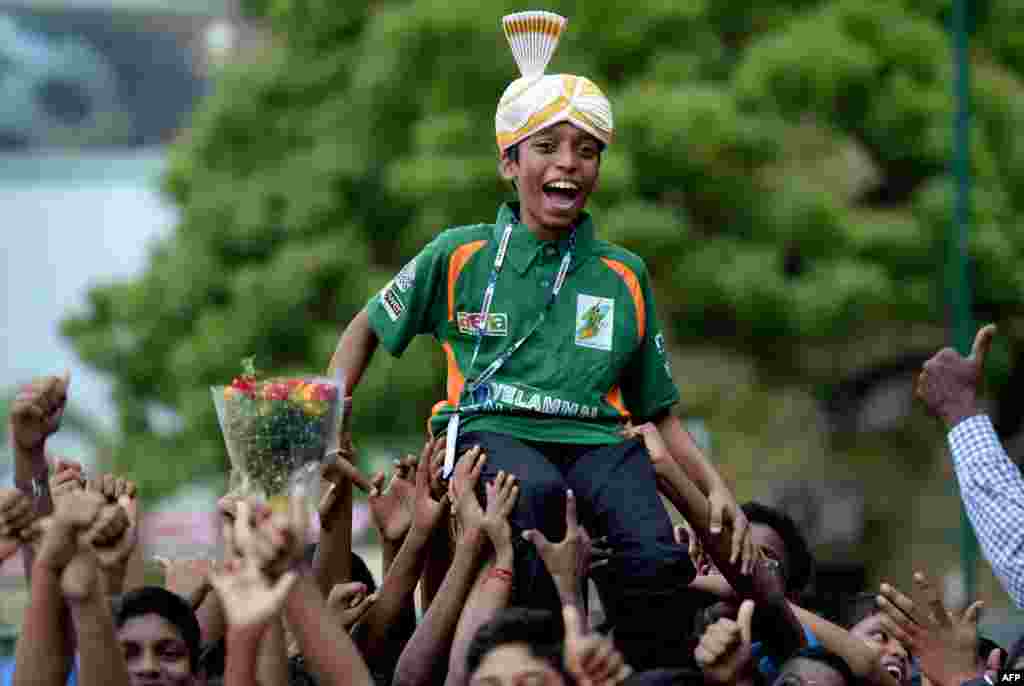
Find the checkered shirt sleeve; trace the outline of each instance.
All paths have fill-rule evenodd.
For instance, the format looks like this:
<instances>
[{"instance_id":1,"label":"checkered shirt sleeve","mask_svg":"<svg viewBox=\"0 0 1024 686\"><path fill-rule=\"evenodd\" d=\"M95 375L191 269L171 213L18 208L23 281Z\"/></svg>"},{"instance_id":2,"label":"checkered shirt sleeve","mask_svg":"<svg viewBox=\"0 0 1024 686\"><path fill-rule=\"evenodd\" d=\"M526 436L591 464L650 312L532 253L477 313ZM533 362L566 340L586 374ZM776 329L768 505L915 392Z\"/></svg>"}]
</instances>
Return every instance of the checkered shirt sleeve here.
<instances>
[{"instance_id":1,"label":"checkered shirt sleeve","mask_svg":"<svg viewBox=\"0 0 1024 686\"><path fill-rule=\"evenodd\" d=\"M1018 467L1009 457L1000 442L988 415L976 415L960 422L949 432L948 439L965 509L975 531L981 548L1004 587L1018 607L1024 607L1024 480Z\"/></svg>"}]
</instances>

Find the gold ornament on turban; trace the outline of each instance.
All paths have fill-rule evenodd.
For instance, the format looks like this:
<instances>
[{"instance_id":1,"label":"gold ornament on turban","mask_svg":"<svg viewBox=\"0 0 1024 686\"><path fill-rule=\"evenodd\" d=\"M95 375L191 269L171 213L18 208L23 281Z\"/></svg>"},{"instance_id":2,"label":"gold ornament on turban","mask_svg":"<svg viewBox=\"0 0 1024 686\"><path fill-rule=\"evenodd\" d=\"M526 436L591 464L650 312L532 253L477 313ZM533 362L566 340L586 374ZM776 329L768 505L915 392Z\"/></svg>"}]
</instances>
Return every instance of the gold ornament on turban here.
<instances>
[{"instance_id":1,"label":"gold ornament on turban","mask_svg":"<svg viewBox=\"0 0 1024 686\"><path fill-rule=\"evenodd\" d=\"M546 11L528 11L508 15L503 18L504 31L522 76L507 87L499 103L495 119L497 143L501 153L537 132L562 122L569 122L592 135L607 146L613 140L614 128L610 102L598 87L586 77L566 74L546 75L545 71L567 23L565 17Z\"/></svg>"}]
</instances>

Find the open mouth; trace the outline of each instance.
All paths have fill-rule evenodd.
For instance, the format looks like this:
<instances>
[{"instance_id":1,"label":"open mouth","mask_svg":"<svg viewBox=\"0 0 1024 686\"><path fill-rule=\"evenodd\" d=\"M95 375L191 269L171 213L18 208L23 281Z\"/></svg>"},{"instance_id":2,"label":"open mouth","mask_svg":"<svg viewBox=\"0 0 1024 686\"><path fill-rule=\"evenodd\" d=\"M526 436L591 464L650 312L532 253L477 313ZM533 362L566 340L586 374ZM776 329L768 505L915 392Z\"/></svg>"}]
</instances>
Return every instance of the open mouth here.
<instances>
[{"instance_id":1,"label":"open mouth","mask_svg":"<svg viewBox=\"0 0 1024 686\"><path fill-rule=\"evenodd\" d=\"M559 209L570 209L574 207L581 193L580 187L577 183L567 180L558 180L544 185L543 190L545 197L550 201L552 205Z\"/></svg>"},{"instance_id":2,"label":"open mouth","mask_svg":"<svg viewBox=\"0 0 1024 686\"><path fill-rule=\"evenodd\" d=\"M898 681L902 684L904 676L903 671L899 666L894 664L890 664L885 666L886 671L894 677Z\"/></svg>"}]
</instances>

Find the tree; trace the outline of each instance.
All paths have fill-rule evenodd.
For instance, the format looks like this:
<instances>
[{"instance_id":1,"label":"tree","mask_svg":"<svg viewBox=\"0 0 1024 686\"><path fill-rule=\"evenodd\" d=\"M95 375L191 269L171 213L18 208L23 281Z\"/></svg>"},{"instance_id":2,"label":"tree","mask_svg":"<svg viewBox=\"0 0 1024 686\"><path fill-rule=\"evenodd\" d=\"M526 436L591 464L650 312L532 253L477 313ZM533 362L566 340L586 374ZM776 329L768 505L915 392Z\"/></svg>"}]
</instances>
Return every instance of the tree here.
<instances>
[{"instance_id":1,"label":"tree","mask_svg":"<svg viewBox=\"0 0 1024 686\"><path fill-rule=\"evenodd\" d=\"M880 329L941 325L944 315L940 269L952 198L947 168L952 115L948 43L943 24L949 0L782 0L772 3L635 1L628 10L608 0L548 3L571 18L553 69L586 74L607 89L616 109L617 139L602 161L601 189L592 202L602 235L642 254L655 275L665 319L679 342L703 341L735 349L814 384L826 381L807 365L801 344L846 345ZM175 148L163 188L181 211L181 223L137 279L92 290L88 312L64 321L64 331L84 360L114 376L122 440L115 454L152 493L225 466L207 385L228 381L248 353L276 371L322 370L344 325L382 284L431 237L447 226L488 220L509 191L497 177L492 118L501 89L518 74L499 30L500 14L520 9L519 3L430 0L353 3L275 0L247 4L275 33L271 50L226 70ZM1012 316L1024 301L1024 280L1016 266L1024 255L1024 147L1014 135L1024 121L1024 45L1013 31L1021 11L1011 0L990 0L976 18L974 170L977 177L971 246L977 313L988 320ZM380 358L357 396L359 431L420 434L429 406L442 395L441 361L425 341L396 363ZM154 433L151 409L173 407L183 420L171 433Z\"/></svg>"}]
</instances>

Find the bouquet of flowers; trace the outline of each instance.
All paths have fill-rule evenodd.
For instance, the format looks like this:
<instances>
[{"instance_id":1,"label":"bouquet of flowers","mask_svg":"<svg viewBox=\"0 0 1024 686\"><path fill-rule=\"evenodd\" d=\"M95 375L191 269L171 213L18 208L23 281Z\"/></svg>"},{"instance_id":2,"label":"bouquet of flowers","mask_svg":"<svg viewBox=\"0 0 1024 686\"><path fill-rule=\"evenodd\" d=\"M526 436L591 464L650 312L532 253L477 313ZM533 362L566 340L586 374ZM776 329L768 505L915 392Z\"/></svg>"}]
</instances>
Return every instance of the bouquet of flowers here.
<instances>
[{"instance_id":1,"label":"bouquet of flowers","mask_svg":"<svg viewBox=\"0 0 1024 686\"><path fill-rule=\"evenodd\" d=\"M262 497L268 500L292 494L301 486L311 495L318 486L320 465L330 446L336 445L342 410L338 380L321 377L304 377L259 379L251 357L243 363L246 372L227 386L211 387L220 425L232 466L231 491L237 495Z\"/></svg>"}]
</instances>

